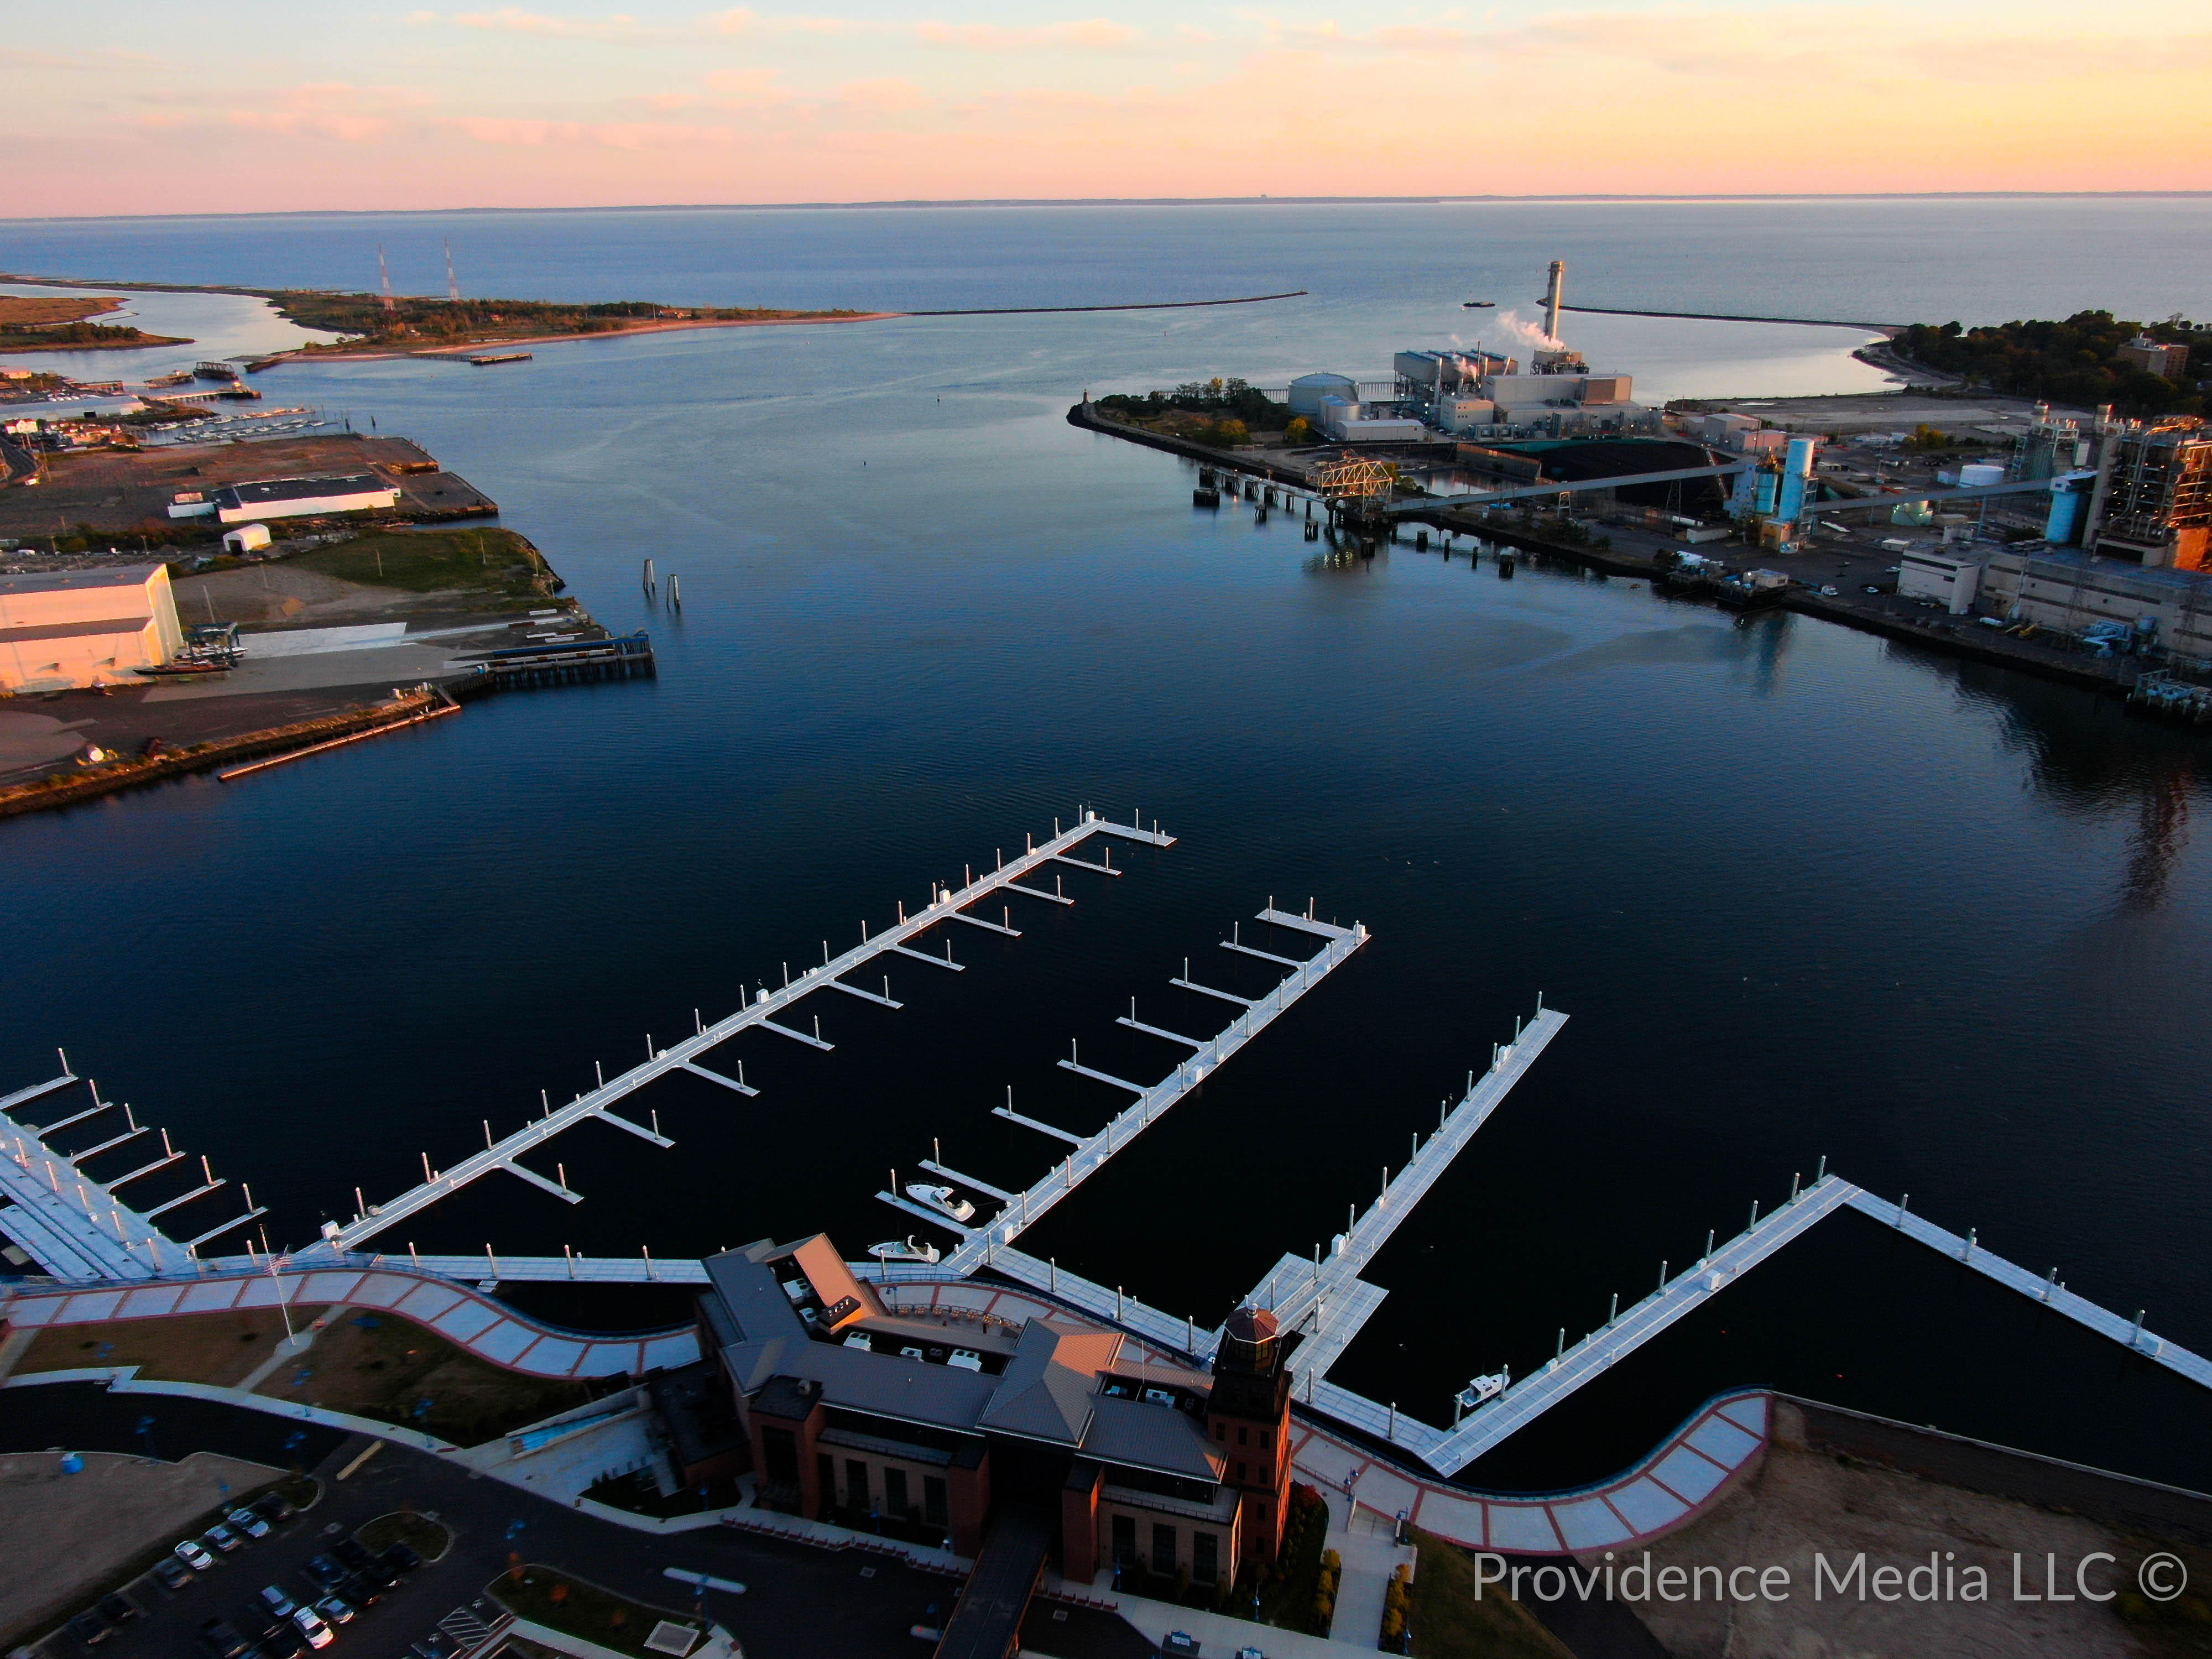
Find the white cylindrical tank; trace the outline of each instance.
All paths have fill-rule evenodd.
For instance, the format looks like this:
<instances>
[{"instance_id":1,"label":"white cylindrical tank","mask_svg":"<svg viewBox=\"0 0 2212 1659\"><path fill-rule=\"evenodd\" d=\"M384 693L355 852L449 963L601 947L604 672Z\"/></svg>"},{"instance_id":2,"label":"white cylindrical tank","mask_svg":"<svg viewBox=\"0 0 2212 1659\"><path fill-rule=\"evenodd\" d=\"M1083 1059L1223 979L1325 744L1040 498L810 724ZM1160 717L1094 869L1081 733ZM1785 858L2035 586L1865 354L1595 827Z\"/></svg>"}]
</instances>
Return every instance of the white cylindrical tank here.
<instances>
[{"instance_id":1,"label":"white cylindrical tank","mask_svg":"<svg viewBox=\"0 0 2212 1659\"><path fill-rule=\"evenodd\" d=\"M2008 470L2004 465L1994 464L1971 464L1961 466L1959 474L1959 483L1961 487L1978 487L2005 483Z\"/></svg>"}]
</instances>

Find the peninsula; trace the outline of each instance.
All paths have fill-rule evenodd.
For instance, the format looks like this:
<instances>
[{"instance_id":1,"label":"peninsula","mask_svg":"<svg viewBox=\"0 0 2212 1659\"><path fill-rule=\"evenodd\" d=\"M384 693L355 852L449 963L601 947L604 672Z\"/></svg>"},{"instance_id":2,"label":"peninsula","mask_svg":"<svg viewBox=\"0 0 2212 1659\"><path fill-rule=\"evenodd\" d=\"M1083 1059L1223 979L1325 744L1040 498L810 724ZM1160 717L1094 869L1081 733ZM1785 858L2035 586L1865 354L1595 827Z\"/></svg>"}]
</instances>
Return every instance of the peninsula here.
<instances>
[{"instance_id":1,"label":"peninsula","mask_svg":"<svg viewBox=\"0 0 2212 1659\"><path fill-rule=\"evenodd\" d=\"M86 319L121 309L123 301L109 295L77 299L63 296L0 295L0 352L95 349L128 349L191 343L186 337L155 336L131 325L94 324Z\"/></svg>"}]
</instances>

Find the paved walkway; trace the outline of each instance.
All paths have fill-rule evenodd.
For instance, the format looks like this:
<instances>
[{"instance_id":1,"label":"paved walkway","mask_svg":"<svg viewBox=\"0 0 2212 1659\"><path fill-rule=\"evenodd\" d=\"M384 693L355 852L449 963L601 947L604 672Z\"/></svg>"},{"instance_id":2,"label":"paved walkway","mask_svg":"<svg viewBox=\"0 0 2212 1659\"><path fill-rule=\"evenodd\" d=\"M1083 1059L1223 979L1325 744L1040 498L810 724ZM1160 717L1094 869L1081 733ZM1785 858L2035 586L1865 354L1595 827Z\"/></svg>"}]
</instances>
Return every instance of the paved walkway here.
<instances>
[{"instance_id":1,"label":"paved walkway","mask_svg":"<svg viewBox=\"0 0 2212 1659\"><path fill-rule=\"evenodd\" d=\"M371 1269L338 1268L223 1276L126 1287L24 1291L3 1305L6 1318L17 1328L34 1328L276 1306L279 1300L298 1306L347 1304L397 1314L422 1325L489 1363L526 1375L570 1379L641 1374L653 1368L687 1364L701 1358L696 1332L687 1328L658 1334L604 1338L561 1330L531 1321L483 1293L441 1278L391 1264Z\"/></svg>"},{"instance_id":2,"label":"paved walkway","mask_svg":"<svg viewBox=\"0 0 2212 1659\"><path fill-rule=\"evenodd\" d=\"M1484 1494L1410 1474L1354 1442L1300 1419L1292 1455L1297 1472L1331 1498L1333 1528L1346 1494L1358 1508L1389 1521L1407 1511L1416 1526L1469 1548L1511 1553L1548 1554L1622 1547L1648 1541L1683 1525L1716 1501L1735 1480L1755 1463L1767 1443L1772 1403L1765 1391L1748 1390L1719 1396L1705 1406L1643 1462L1608 1481L1560 1493L1520 1496Z\"/></svg>"}]
</instances>

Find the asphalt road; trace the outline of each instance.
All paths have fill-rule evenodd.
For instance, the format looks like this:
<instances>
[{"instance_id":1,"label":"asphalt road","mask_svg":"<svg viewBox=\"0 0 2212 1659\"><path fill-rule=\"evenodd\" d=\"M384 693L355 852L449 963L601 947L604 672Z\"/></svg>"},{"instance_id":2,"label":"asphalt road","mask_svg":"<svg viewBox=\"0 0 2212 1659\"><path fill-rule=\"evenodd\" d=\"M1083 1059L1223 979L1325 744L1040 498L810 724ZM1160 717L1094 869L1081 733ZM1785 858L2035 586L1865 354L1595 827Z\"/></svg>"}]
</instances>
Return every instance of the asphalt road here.
<instances>
[{"instance_id":1,"label":"asphalt road","mask_svg":"<svg viewBox=\"0 0 2212 1659\"><path fill-rule=\"evenodd\" d=\"M618 1526L391 1443L343 1483L331 1478L369 1441L217 1402L109 1393L96 1384L58 1384L9 1389L0 1417L0 1450L36 1450L55 1447L146 1454L145 1418L155 1455L171 1461L203 1449L285 1468L296 1461L325 1478L325 1497L312 1510L225 1557L185 1590L172 1595L149 1577L125 1591L145 1613L92 1650L64 1632L44 1646L48 1659L204 1659L193 1638L201 1623L220 1615L251 1635L267 1621L248 1614L260 1587L275 1583L301 1601L306 1559L368 1520L402 1507L434 1515L455 1532L453 1547L340 1631L331 1659L403 1659L410 1644L480 1597L512 1557L548 1564L647 1604L696 1614L695 1592L664 1576L669 1566L745 1583L747 1595L708 1592L706 1614L737 1635L749 1659L821 1659L825 1655L927 1659L932 1645L909 1634L933 1607L948 1613L959 1581L864 1553L826 1551L719 1528L665 1538ZM1024 1626L1024 1645L1067 1659L1141 1659L1154 1650L1119 1618L1075 1608L1061 1621L1040 1605Z\"/></svg>"}]
</instances>

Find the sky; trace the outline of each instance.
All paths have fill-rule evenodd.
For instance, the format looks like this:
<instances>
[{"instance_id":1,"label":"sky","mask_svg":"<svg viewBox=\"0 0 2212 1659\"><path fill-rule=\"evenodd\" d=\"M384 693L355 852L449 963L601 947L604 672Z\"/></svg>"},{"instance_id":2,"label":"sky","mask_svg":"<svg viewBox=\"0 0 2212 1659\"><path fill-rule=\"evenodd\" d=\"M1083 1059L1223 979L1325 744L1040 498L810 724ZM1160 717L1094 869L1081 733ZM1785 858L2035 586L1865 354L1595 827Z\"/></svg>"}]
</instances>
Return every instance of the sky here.
<instances>
[{"instance_id":1,"label":"sky","mask_svg":"<svg viewBox=\"0 0 2212 1659\"><path fill-rule=\"evenodd\" d=\"M0 216L1024 198L1784 193L2212 189L2212 141L2199 117L2212 79L2212 12L2167 0L2113 0L2095 9L2039 0L1946 0L1941 6L1807 0L1524 0L1510 8L1207 4L1206 0L1036 0L1026 5L823 3L822 12L636 3L625 11L552 0L469 10L264 0L112 0L91 13L7 0L0 37L0 92L11 159L0 173Z\"/></svg>"}]
</instances>

